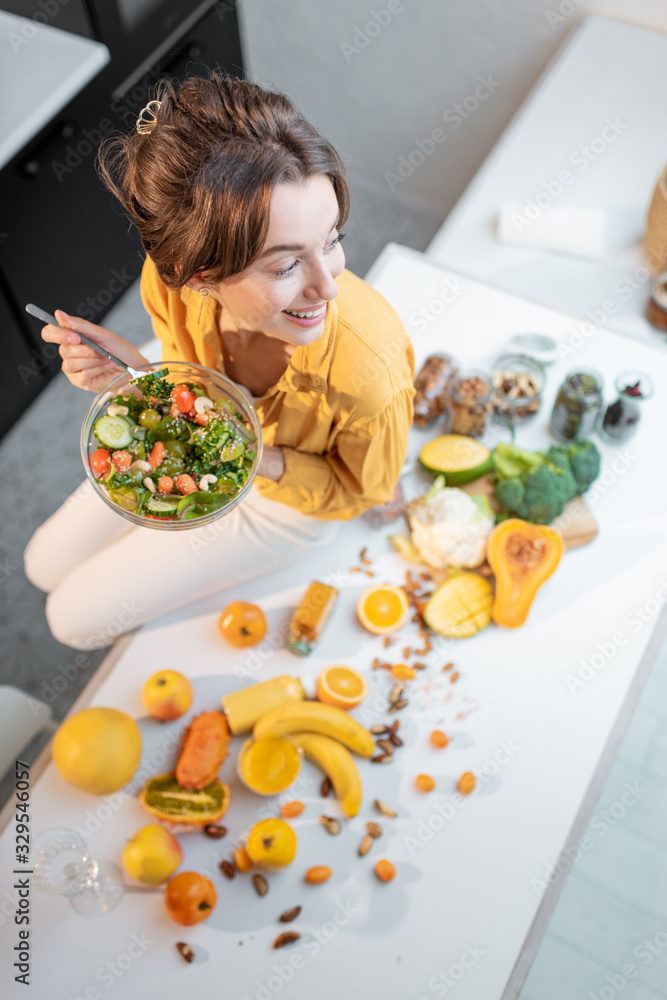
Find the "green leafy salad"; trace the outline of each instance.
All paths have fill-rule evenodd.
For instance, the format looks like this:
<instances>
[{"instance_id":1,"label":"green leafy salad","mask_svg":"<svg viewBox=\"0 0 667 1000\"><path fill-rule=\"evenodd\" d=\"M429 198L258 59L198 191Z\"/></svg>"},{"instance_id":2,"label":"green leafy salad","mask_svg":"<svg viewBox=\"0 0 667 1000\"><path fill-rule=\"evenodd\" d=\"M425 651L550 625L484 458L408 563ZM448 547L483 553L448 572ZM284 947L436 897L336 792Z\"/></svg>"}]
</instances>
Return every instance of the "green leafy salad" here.
<instances>
[{"instance_id":1,"label":"green leafy salad","mask_svg":"<svg viewBox=\"0 0 667 1000\"><path fill-rule=\"evenodd\" d=\"M130 512L149 518L183 521L204 516L230 503L246 485L256 456L256 437L228 398L210 399L201 387L191 382L176 385L166 380L168 368L132 380L141 392L118 395L108 401L106 413L95 421L93 433L100 446L89 456L93 474L115 504Z\"/></svg>"}]
</instances>

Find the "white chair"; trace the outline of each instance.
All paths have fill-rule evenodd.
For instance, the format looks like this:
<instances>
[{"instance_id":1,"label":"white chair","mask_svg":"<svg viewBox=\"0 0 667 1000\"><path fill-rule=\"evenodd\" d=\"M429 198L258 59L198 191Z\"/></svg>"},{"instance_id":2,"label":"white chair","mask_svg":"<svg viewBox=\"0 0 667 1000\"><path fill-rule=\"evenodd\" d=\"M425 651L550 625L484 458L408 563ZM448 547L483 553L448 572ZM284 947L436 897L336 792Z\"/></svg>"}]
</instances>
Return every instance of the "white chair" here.
<instances>
[{"instance_id":1,"label":"white chair","mask_svg":"<svg viewBox=\"0 0 667 1000\"><path fill-rule=\"evenodd\" d=\"M50 706L11 686L0 685L0 777L4 774L20 756L21 752L40 731L47 730L52 733L58 728L58 724L52 719Z\"/></svg>"}]
</instances>

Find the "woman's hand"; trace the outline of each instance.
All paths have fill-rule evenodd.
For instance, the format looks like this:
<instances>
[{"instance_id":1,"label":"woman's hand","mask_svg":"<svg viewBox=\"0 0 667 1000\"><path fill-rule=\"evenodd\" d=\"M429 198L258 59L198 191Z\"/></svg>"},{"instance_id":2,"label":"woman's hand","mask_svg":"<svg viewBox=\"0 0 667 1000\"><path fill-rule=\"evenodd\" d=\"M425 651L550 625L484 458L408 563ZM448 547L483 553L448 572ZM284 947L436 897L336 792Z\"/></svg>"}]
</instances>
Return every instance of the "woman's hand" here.
<instances>
[{"instance_id":1,"label":"woman's hand","mask_svg":"<svg viewBox=\"0 0 667 1000\"><path fill-rule=\"evenodd\" d=\"M264 446L261 459L257 471L257 475L275 482L278 482L283 476L285 469L285 461L281 447L277 446Z\"/></svg>"},{"instance_id":2,"label":"woman's hand","mask_svg":"<svg viewBox=\"0 0 667 1000\"><path fill-rule=\"evenodd\" d=\"M149 363L132 344L103 327L91 323L78 317L70 317L61 310L56 310L55 316L59 323L59 327L49 324L42 329L41 334L43 341L60 344L59 353L63 360L62 369L71 383L77 387L97 393L107 386L122 370L89 347L82 343L75 331L79 331L132 367L139 367Z\"/></svg>"}]
</instances>

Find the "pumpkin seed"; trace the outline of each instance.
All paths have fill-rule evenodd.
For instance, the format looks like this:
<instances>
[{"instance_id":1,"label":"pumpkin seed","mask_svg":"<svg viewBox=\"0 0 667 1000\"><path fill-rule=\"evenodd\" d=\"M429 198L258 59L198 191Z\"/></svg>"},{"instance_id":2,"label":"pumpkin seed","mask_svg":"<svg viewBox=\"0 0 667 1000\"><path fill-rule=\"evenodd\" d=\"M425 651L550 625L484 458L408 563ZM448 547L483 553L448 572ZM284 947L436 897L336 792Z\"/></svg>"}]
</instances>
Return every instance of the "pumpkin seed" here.
<instances>
[{"instance_id":1,"label":"pumpkin seed","mask_svg":"<svg viewBox=\"0 0 667 1000\"><path fill-rule=\"evenodd\" d=\"M373 804L375 809L381 814L390 818L395 818L397 814L394 810L381 800L375 799Z\"/></svg>"},{"instance_id":2,"label":"pumpkin seed","mask_svg":"<svg viewBox=\"0 0 667 1000\"><path fill-rule=\"evenodd\" d=\"M373 838L377 838L381 836L382 830L380 826L376 823L372 821L366 822L367 833Z\"/></svg>"},{"instance_id":3,"label":"pumpkin seed","mask_svg":"<svg viewBox=\"0 0 667 1000\"><path fill-rule=\"evenodd\" d=\"M227 834L227 828L223 826L215 824L208 824L203 827L203 832L209 837L215 839L219 839L223 837Z\"/></svg>"},{"instance_id":4,"label":"pumpkin seed","mask_svg":"<svg viewBox=\"0 0 667 1000\"><path fill-rule=\"evenodd\" d=\"M400 699L388 708L388 712L392 713L402 709L408 705L408 699Z\"/></svg>"},{"instance_id":5,"label":"pumpkin seed","mask_svg":"<svg viewBox=\"0 0 667 1000\"><path fill-rule=\"evenodd\" d=\"M280 948L288 944L292 943L300 938L300 934L293 932L283 932L273 941L273 949Z\"/></svg>"},{"instance_id":6,"label":"pumpkin seed","mask_svg":"<svg viewBox=\"0 0 667 1000\"><path fill-rule=\"evenodd\" d=\"M300 914L302 907L300 906L296 906L291 909L284 912L279 918L280 922L290 922L294 920Z\"/></svg>"},{"instance_id":7,"label":"pumpkin seed","mask_svg":"<svg viewBox=\"0 0 667 1000\"><path fill-rule=\"evenodd\" d=\"M320 822L330 835L334 836L340 833L341 825L337 819L324 815L320 815Z\"/></svg>"},{"instance_id":8,"label":"pumpkin seed","mask_svg":"<svg viewBox=\"0 0 667 1000\"><path fill-rule=\"evenodd\" d=\"M219 867L222 873L229 879L233 879L235 876L235 872L234 868L230 862L226 860L224 860L219 863Z\"/></svg>"},{"instance_id":9,"label":"pumpkin seed","mask_svg":"<svg viewBox=\"0 0 667 1000\"><path fill-rule=\"evenodd\" d=\"M359 856L365 856L371 849L374 838L368 833L363 838L358 849Z\"/></svg>"},{"instance_id":10,"label":"pumpkin seed","mask_svg":"<svg viewBox=\"0 0 667 1000\"><path fill-rule=\"evenodd\" d=\"M179 952L187 963L192 963L194 959L194 951L189 945L184 942L177 942L176 947Z\"/></svg>"},{"instance_id":11,"label":"pumpkin seed","mask_svg":"<svg viewBox=\"0 0 667 1000\"><path fill-rule=\"evenodd\" d=\"M384 739L380 739L376 741L376 745L385 753L389 754L393 754L394 750L394 744L389 740Z\"/></svg>"},{"instance_id":12,"label":"pumpkin seed","mask_svg":"<svg viewBox=\"0 0 667 1000\"><path fill-rule=\"evenodd\" d=\"M252 878L253 884L259 896L265 896L269 890L269 885L266 879L263 875L255 873Z\"/></svg>"}]
</instances>

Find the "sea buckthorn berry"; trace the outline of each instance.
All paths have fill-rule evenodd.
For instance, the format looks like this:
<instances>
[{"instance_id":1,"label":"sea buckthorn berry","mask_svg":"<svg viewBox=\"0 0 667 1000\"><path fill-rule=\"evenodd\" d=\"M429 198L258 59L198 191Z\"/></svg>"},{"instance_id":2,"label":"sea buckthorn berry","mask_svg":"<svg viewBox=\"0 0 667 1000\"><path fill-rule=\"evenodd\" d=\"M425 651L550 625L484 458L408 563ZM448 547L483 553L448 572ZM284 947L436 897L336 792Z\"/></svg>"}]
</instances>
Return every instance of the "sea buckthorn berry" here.
<instances>
[{"instance_id":1,"label":"sea buckthorn berry","mask_svg":"<svg viewBox=\"0 0 667 1000\"><path fill-rule=\"evenodd\" d=\"M391 676L398 680L408 680L413 679L416 675L415 671L411 666L400 663L394 665L391 669Z\"/></svg>"},{"instance_id":2,"label":"sea buckthorn berry","mask_svg":"<svg viewBox=\"0 0 667 1000\"><path fill-rule=\"evenodd\" d=\"M424 774L419 774L415 781L416 786L420 791L429 792L435 788L436 784L435 780L431 776Z\"/></svg>"},{"instance_id":3,"label":"sea buckthorn berry","mask_svg":"<svg viewBox=\"0 0 667 1000\"><path fill-rule=\"evenodd\" d=\"M476 783L475 775L471 772L465 772L460 776L458 783L458 790L461 794L466 795L471 793L475 787Z\"/></svg>"},{"instance_id":4,"label":"sea buckthorn berry","mask_svg":"<svg viewBox=\"0 0 667 1000\"><path fill-rule=\"evenodd\" d=\"M332 870L327 866L314 866L307 870L305 877L305 881L310 884L319 884L328 880L332 874Z\"/></svg>"},{"instance_id":5,"label":"sea buckthorn berry","mask_svg":"<svg viewBox=\"0 0 667 1000\"><path fill-rule=\"evenodd\" d=\"M375 872L377 876L381 881L386 882L390 881L395 877L396 871L394 865L389 861L385 859L380 859L375 866Z\"/></svg>"},{"instance_id":6,"label":"sea buckthorn berry","mask_svg":"<svg viewBox=\"0 0 667 1000\"><path fill-rule=\"evenodd\" d=\"M283 818L287 819L296 817L302 814L305 808L304 804L300 801L294 800L283 804L280 811Z\"/></svg>"},{"instance_id":7,"label":"sea buckthorn berry","mask_svg":"<svg viewBox=\"0 0 667 1000\"><path fill-rule=\"evenodd\" d=\"M243 847L239 847L235 849L233 856L237 869L241 872L248 872L252 866L252 862L245 848Z\"/></svg>"},{"instance_id":8,"label":"sea buckthorn berry","mask_svg":"<svg viewBox=\"0 0 667 1000\"><path fill-rule=\"evenodd\" d=\"M445 733L439 730L433 730L430 735L430 741L433 746L437 748L442 748L448 745L449 739Z\"/></svg>"}]
</instances>

